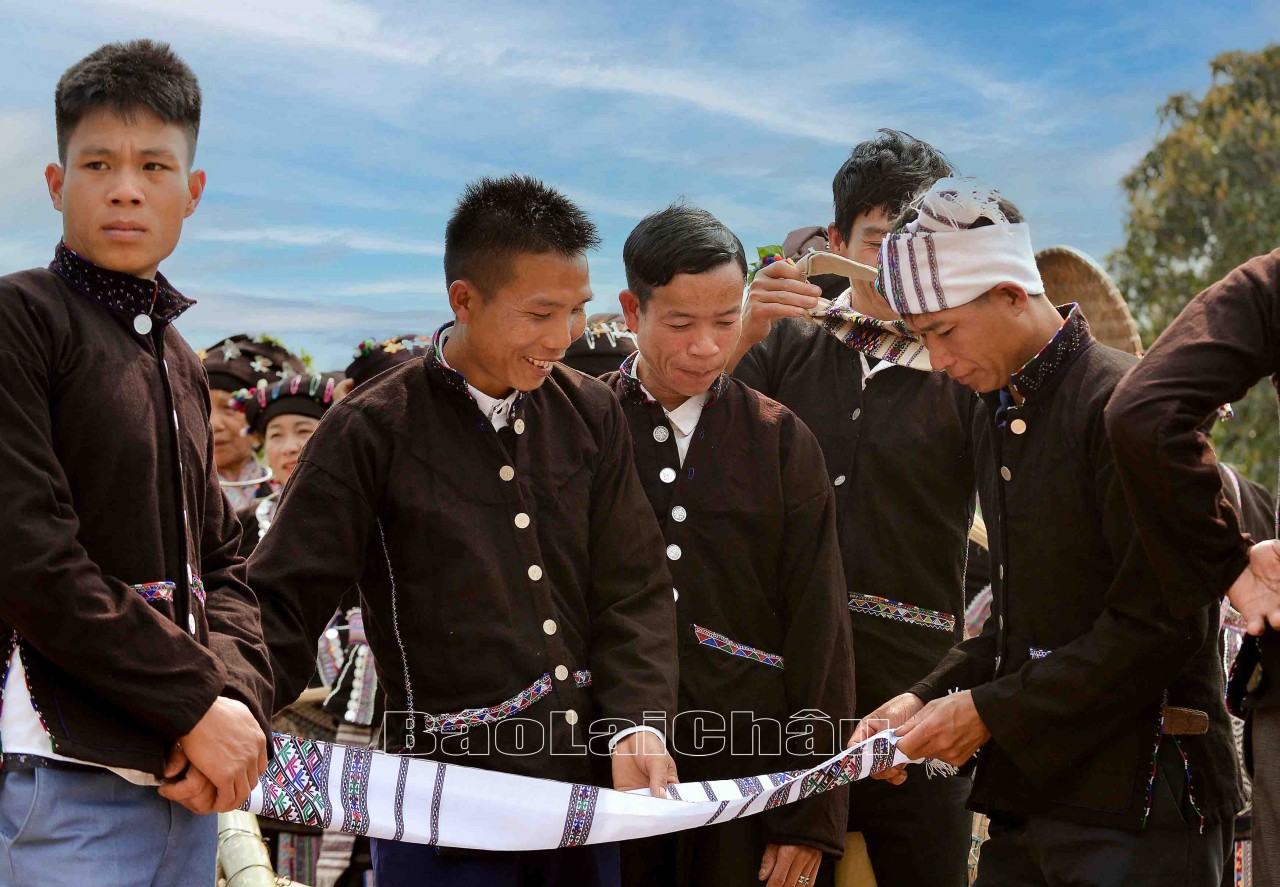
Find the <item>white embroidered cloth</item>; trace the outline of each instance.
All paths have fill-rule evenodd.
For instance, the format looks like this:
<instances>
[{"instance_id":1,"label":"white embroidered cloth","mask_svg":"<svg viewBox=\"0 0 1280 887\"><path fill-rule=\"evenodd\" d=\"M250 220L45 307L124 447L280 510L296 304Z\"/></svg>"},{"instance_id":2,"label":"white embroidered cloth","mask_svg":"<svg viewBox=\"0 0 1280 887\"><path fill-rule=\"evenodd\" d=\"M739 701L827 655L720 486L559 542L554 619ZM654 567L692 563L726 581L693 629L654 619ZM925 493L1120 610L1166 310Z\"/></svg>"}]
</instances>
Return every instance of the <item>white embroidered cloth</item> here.
<instances>
[{"instance_id":1,"label":"white embroidered cloth","mask_svg":"<svg viewBox=\"0 0 1280 887\"><path fill-rule=\"evenodd\" d=\"M884 321L859 312L851 307L851 291L847 290L834 301L819 299L819 305L810 312L810 318L848 346L865 354L896 365L927 372L933 370L926 347L909 332L903 320Z\"/></svg>"},{"instance_id":2,"label":"white embroidered cloth","mask_svg":"<svg viewBox=\"0 0 1280 887\"><path fill-rule=\"evenodd\" d=\"M271 763L243 809L261 816L359 835L440 846L499 851L539 850L612 842L675 832L751 815L827 791L906 762L891 731L884 731L808 770L668 786L669 798L655 798L645 789L627 792L501 773L275 733Z\"/></svg>"}]
</instances>

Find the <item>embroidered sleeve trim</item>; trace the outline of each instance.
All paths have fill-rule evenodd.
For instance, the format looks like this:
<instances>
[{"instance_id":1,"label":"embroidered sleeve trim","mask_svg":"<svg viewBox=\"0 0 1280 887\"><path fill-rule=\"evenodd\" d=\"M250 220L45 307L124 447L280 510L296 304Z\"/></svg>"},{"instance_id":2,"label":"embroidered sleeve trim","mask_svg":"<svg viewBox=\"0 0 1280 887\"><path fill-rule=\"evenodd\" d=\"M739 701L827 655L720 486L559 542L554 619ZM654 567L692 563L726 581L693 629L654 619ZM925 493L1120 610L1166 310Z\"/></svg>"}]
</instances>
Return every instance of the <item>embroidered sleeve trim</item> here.
<instances>
[{"instance_id":1,"label":"embroidered sleeve trim","mask_svg":"<svg viewBox=\"0 0 1280 887\"><path fill-rule=\"evenodd\" d=\"M693 628L699 644L717 649L729 654L758 662L784 670L784 658L779 655L768 653L757 648L734 641L723 635L701 626L694 624Z\"/></svg>"},{"instance_id":2,"label":"embroidered sleeve trim","mask_svg":"<svg viewBox=\"0 0 1280 887\"><path fill-rule=\"evenodd\" d=\"M876 596L861 594L850 594L849 607L854 612L888 619L927 628L950 632L954 631L956 618L952 615Z\"/></svg>"}]
</instances>

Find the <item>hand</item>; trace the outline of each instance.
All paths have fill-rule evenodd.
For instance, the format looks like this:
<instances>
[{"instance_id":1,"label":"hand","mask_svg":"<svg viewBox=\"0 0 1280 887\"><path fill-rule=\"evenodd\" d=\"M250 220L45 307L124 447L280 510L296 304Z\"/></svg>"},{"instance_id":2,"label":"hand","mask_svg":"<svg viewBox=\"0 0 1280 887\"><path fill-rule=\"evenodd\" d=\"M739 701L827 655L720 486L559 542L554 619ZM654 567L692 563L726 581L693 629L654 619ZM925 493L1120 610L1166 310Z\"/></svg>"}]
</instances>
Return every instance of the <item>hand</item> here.
<instances>
[{"instance_id":1,"label":"hand","mask_svg":"<svg viewBox=\"0 0 1280 887\"><path fill-rule=\"evenodd\" d=\"M851 747L886 729L897 729L917 714L924 706L923 700L911 693L904 693L891 699L863 718L854 732L847 747ZM899 785L908 779L904 764L873 774L873 778L889 782L894 785Z\"/></svg>"},{"instance_id":2,"label":"hand","mask_svg":"<svg viewBox=\"0 0 1280 887\"><path fill-rule=\"evenodd\" d=\"M796 266L787 261L777 261L759 270L750 286L742 318L742 332L738 345L727 369L731 371L750 348L767 337L774 322L783 317L804 317L817 306L822 290L817 286L807 282Z\"/></svg>"},{"instance_id":3,"label":"hand","mask_svg":"<svg viewBox=\"0 0 1280 887\"><path fill-rule=\"evenodd\" d=\"M805 875L809 879L802 883L809 886L816 881L816 876L822 860L822 855L820 851L809 846L768 844L762 858L758 880L763 881L768 880L766 887L794 887L801 884L800 878Z\"/></svg>"},{"instance_id":4,"label":"hand","mask_svg":"<svg viewBox=\"0 0 1280 887\"><path fill-rule=\"evenodd\" d=\"M977 711L970 691L964 691L937 699L929 703L917 714L896 730L899 741L898 750L911 759L930 758L940 760L957 767L963 764L992 737Z\"/></svg>"},{"instance_id":5,"label":"hand","mask_svg":"<svg viewBox=\"0 0 1280 887\"><path fill-rule=\"evenodd\" d=\"M180 738L181 751L193 768L211 782L217 792L212 808L220 813L235 810L248 798L254 784L267 765L265 735L248 708L238 701L219 696L190 733Z\"/></svg>"},{"instance_id":6,"label":"hand","mask_svg":"<svg viewBox=\"0 0 1280 887\"><path fill-rule=\"evenodd\" d=\"M654 797L669 798L665 786L679 782L675 764L666 751L661 738L652 732L645 730L628 735L615 746L612 755L612 773L614 788L619 791L629 791L648 786Z\"/></svg>"},{"instance_id":7,"label":"hand","mask_svg":"<svg viewBox=\"0 0 1280 887\"><path fill-rule=\"evenodd\" d=\"M1227 595L1232 605L1246 619L1248 634L1261 636L1269 623L1273 629L1280 629L1280 542L1269 540L1254 545L1249 553L1249 565L1228 590Z\"/></svg>"},{"instance_id":8,"label":"hand","mask_svg":"<svg viewBox=\"0 0 1280 887\"><path fill-rule=\"evenodd\" d=\"M167 800L178 803L197 815L204 815L214 812L217 792L215 786L195 767L190 766L189 761L180 744L175 744L166 761L165 775L166 783L159 788L158 793Z\"/></svg>"}]
</instances>

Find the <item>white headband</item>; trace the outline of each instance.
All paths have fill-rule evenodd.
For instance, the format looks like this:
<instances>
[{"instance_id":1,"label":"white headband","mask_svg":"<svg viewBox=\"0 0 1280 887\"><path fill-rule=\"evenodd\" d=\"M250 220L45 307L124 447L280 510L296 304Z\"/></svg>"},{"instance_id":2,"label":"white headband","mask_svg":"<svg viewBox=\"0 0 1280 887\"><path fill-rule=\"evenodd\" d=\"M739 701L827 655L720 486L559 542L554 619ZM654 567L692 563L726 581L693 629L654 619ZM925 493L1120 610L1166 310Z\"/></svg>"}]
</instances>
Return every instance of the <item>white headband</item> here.
<instances>
[{"instance_id":1,"label":"white headband","mask_svg":"<svg viewBox=\"0 0 1280 887\"><path fill-rule=\"evenodd\" d=\"M878 287L899 315L933 313L969 303L1002 282L1014 283L1031 295L1045 292L1035 259L1028 224L1010 222L999 207L1000 192L973 179L948 178L937 181L919 201L917 219L884 238L880 248ZM994 224L973 228L973 224L983 217Z\"/></svg>"}]
</instances>

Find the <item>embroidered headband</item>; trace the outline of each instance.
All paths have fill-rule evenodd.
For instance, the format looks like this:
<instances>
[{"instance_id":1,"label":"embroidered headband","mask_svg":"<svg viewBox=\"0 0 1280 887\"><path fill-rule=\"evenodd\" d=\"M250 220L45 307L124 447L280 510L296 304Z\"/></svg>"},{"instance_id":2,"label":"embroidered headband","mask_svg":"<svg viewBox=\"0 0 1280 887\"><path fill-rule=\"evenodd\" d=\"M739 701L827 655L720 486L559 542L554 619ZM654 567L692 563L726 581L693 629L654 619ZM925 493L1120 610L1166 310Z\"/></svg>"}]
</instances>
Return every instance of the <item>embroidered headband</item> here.
<instances>
[{"instance_id":1,"label":"embroidered headband","mask_svg":"<svg viewBox=\"0 0 1280 887\"><path fill-rule=\"evenodd\" d=\"M880 249L876 287L900 315L932 313L967 304L1001 283L1014 283L1031 295L1045 292L1035 258L1028 224L1010 222L1000 206L1000 191L970 178L944 178L935 183L917 203L918 217L884 238ZM984 219L992 224L975 226Z\"/></svg>"}]
</instances>

